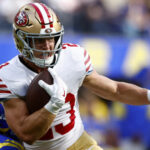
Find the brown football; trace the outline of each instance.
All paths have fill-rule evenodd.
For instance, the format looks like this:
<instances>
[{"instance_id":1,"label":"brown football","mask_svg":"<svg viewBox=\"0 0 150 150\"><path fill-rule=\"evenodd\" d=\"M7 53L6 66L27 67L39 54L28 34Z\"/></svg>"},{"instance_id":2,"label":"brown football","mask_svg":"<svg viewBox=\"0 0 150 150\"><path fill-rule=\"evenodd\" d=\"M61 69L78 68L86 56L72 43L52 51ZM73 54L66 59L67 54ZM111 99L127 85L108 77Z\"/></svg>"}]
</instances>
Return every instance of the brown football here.
<instances>
[{"instance_id":1,"label":"brown football","mask_svg":"<svg viewBox=\"0 0 150 150\"><path fill-rule=\"evenodd\" d=\"M44 106L50 99L50 97L44 89L38 85L38 81L41 80L42 80L49 84L53 84L53 79L51 75L48 71L49 70L46 70L42 72L37 75L31 82L28 88L26 96L26 104L30 114L38 110Z\"/></svg>"}]
</instances>

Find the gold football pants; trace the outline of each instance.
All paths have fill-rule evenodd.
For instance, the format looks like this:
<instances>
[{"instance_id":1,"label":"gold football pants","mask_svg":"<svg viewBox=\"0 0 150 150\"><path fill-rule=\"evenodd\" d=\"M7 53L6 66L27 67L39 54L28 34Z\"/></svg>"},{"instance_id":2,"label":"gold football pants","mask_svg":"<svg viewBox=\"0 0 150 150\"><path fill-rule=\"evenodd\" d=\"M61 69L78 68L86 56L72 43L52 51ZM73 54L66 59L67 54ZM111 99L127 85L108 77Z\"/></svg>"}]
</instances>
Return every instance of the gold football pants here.
<instances>
[{"instance_id":1,"label":"gold football pants","mask_svg":"<svg viewBox=\"0 0 150 150\"><path fill-rule=\"evenodd\" d=\"M98 146L96 141L89 135L85 132L81 135L81 136L72 146L67 149L68 150L104 150L102 148Z\"/></svg>"}]
</instances>

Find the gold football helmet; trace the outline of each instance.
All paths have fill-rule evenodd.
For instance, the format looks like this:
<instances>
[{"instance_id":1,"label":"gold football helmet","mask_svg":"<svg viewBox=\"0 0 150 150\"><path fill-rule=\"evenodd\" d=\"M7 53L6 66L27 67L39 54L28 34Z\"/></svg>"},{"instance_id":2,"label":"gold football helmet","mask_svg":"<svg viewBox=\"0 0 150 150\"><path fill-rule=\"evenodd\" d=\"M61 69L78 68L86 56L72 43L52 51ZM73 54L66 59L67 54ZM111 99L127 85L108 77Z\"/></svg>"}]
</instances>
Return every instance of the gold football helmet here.
<instances>
[{"instance_id":1,"label":"gold football helmet","mask_svg":"<svg viewBox=\"0 0 150 150\"><path fill-rule=\"evenodd\" d=\"M25 5L19 10L14 19L13 27L15 43L17 48L23 56L24 57L38 66L43 68L48 67L52 67L57 63L62 47L62 37L64 33L64 29L58 18L52 9L48 8L45 4L41 3L30 3ZM55 42L55 46L53 50L46 50L36 49L35 43L35 39L41 40L42 42L43 38L48 39L54 38ZM42 53L43 55L42 59L35 56L35 52ZM52 54L53 53L52 57L50 54L51 53ZM46 57L50 55L51 57Z\"/></svg>"}]
</instances>

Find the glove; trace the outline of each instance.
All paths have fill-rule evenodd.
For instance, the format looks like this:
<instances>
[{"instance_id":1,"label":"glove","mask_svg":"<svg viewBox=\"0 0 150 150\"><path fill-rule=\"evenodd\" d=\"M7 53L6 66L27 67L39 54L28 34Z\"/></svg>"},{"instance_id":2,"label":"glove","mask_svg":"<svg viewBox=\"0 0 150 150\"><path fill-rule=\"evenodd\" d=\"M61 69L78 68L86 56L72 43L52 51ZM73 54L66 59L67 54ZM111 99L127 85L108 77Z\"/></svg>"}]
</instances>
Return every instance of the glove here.
<instances>
[{"instance_id":1,"label":"glove","mask_svg":"<svg viewBox=\"0 0 150 150\"><path fill-rule=\"evenodd\" d=\"M53 69L49 68L48 70L52 76L53 78L53 82L55 82L51 85L50 85L46 83L42 80L39 80L38 84L51 96L51 99L49 101L44 107L46 109L50 112L55 115L57 115L58 112L65 102L65 98L67 93L67 87L65 83L63 81L56 73Z\"/></svg>"}]
</instances>

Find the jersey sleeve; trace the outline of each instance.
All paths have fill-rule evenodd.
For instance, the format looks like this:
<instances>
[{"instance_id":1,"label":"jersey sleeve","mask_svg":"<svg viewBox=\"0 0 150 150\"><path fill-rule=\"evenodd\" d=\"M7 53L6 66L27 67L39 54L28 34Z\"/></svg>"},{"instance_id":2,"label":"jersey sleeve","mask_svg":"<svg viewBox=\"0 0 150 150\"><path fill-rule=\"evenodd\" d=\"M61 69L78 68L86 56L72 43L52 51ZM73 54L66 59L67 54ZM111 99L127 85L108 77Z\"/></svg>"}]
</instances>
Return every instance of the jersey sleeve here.
<instances>
[{"instance_id":1,"label":"jersey sleeve","mask_svg":"<svg viewBox=\"0 0 150 150\"><path fill-rule=\"evenodd\" d=\"M87 75L92 74L90 73L94 70L93 69L90 57L87 51L84 49L84 63L86 74Z\"/></svg>"},{"instance_id":2,"label":"jersey sleeve","mask_svg":"<svg viewBox=\"0 0 150 150\"><path fill-rule=\"evenodd\" d=\"M79 45L70 43L67 43L63 44L63 49L68 49L68 50L70 49L72 53L72 57L71 55L72 61L75 65L76 63L76 65L78 69L81 68L82 68L82 72L84 69L84 74L85 76L91 74L91 73L93 70L92 64L90 58L89 54L88 53L84 48Z\"/></svg>"},{"instance_id":3,"label":"jersey sleeve","mask_svg":"<svg viewBox=\"0 0 150 150\"><path fill-rule=\"evenodd\" d=\"M13 98L16 98L16 96L9 90L7 86L1 78L0 80L0 102Z\"/></svg>"}]
</instances>

